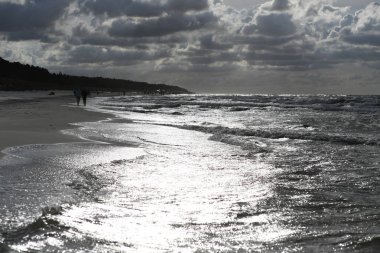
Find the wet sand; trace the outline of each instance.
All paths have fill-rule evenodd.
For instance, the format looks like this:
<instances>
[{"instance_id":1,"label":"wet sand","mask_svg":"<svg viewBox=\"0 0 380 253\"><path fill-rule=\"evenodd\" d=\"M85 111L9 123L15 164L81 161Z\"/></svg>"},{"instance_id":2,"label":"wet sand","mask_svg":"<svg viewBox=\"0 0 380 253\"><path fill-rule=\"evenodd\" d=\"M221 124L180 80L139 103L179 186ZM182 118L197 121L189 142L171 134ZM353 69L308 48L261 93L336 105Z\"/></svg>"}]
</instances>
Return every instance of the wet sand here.
<instances>
[{"instance_id":1,"label":"wet sand","mask_svg":"<svg viewBox=\"0 0 380 253\"><path fill-rule=\"evenodd\" d=\"M70 123L81 122L91 122L101 120L112 116L113 115L84 110L83 106L76 106L74 96L70 95L66 92L61 95L49 96L38 96L34 93L25 96L26 92L21 95L17 93L15 97L28 97L29 99L13 99L8 100L2 99L0 102L0 151L1 149L0 158L4 155L3 150L9 147L31 144L46 144L72 142L81 141L76 137L63 134L59 130L74 128ZM87 103L91 103L91 98L89 98Z\"/></svg>"}]
</instances>

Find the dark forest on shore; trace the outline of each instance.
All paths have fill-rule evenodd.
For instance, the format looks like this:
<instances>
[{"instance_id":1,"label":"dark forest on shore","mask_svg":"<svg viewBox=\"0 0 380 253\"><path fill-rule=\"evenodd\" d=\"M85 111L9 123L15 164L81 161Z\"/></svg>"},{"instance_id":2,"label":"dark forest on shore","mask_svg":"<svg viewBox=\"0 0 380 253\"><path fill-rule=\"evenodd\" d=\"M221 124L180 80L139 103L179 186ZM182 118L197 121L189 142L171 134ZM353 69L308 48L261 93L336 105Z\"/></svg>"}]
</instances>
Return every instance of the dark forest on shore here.
<instances>
[{"instance_id":1,"label":"dark forest on shore","mask_svg":"<svg viewBox=\"0 0 380 253\"><path fill-rule=\"evenodd\" d=\"M144 82L140 82L128 80L106 78L100 77L70 76L72 75L50 73L47 69L17 62L13 63L0 58L0 90L14 91L33 90L70 90L79 88L94 91L111 91L134 92L150 94L154 93L169 94L191 93L189 91L181 87L162 84L151 84Z\"/></svg>"}]
</instances>

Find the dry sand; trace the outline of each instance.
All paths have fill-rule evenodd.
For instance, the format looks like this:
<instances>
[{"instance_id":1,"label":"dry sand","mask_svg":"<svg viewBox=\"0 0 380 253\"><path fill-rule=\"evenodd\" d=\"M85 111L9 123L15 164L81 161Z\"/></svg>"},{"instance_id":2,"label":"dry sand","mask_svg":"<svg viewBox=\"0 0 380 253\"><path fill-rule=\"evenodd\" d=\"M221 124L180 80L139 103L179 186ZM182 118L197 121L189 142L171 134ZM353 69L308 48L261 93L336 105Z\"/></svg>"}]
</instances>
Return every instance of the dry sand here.
<instances>
[{"instance_id":1,"label":"dry sand","mask_svg":"<svg viewBox=\"0 0 380 253\"><path fill-rule=\"evenodd\" d=\"M81 122L93 122L113 116L111 115L84 110L82 106L78 107L72 103L76 100L70 95L56 96L46 97L40 96L29 99L0 100L0 151L8 147L25 145L30 144L46 144L70 142L76 142L80 140L74 136L66 135L62 134L59 130L74 128L70 123ZM25 97L32 97L36 94L32 94ZM91 103L91 98L89 98L87 103Z\"/></svg>"}]
</instances>

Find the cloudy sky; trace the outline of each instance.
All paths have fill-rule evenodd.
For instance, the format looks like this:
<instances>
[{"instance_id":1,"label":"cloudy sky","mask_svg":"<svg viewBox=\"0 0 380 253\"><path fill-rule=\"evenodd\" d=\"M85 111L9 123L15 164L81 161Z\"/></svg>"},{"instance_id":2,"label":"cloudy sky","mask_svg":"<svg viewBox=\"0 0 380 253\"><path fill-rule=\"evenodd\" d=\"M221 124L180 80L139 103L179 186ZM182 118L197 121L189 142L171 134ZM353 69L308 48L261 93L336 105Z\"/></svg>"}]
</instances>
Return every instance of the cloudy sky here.
<instances>
[{"instance_id":1,"label":"cloudy sky","mask_svg":"<svg viewBox=\"0 0 380 253\"><path fill-rule=\"evenodd\" d=\"M12 61L17 61L45 67L51 71L82 75L111 77L177 85L199 92L228 93L321 93L380 94L380 4L364 0L194 0L0 0L0 57Z\"/></svg>"}]
</instances>

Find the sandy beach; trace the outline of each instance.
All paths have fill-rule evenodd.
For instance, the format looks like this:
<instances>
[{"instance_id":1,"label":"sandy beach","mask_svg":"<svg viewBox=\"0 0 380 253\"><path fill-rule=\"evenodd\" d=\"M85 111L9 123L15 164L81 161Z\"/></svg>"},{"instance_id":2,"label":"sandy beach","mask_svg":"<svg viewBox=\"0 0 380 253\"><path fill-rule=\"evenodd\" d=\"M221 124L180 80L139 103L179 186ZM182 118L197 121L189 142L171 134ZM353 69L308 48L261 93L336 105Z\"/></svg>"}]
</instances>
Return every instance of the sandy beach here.
<instances>
[{"instance_id":1,"label":"sandy beach","mask_svg":"<svg viewBox=\"0 0 380 253\"><path fill-rule=\"evenodd\" d=\"M0 92L0 125L0 150L3 151L8 147L25 145L30 144L44 144L59 143L79 141L76 137L63 134L59 130L67 129L75 127L69 123L82 122L88 122L97 121L111 116L111 115L84 110L82 105L77 107L74 103L76 99L68 92L63 92L54 96L49 96L33 92L26 92L12 93ZM4 153L0 153L0 157L4 155ZM88 102L91 103L91 97Z\"/></svg>"}]
</instances>

